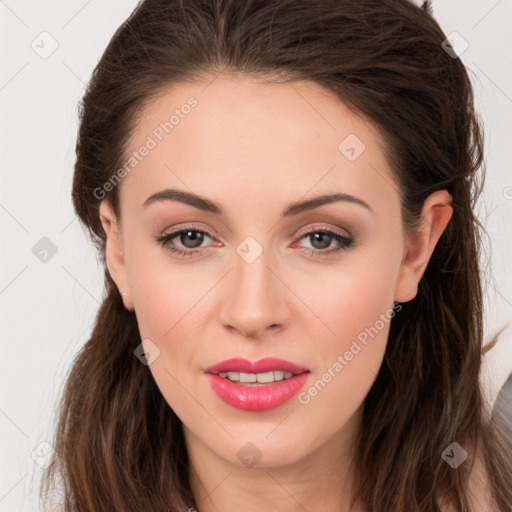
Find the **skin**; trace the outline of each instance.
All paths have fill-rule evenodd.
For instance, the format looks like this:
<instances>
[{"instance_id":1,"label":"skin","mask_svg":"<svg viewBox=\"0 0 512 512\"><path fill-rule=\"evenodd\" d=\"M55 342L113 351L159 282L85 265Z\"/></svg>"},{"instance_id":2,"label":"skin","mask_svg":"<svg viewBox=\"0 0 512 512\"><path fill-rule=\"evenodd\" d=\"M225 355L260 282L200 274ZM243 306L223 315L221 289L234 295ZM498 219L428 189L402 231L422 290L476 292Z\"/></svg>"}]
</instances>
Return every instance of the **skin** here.
<instances>
[{"instance_id":1,"label":"skin","mask_svg":"<svg viewBox=\"0 0 512 512\"><path fill-rule=\"evenodd\" d=\"M393 309L393 303L411 301L436 244L452 215L451 196L444 190L435 192L425 201L420 228L407 236L402 228L398 188L382 151L382 142L377 129L316 83L271 84L259 77L225 75L206 82L177 84L146 105L131 137L130 148L138 149L161 122L193 96L198 104L120 183L121 220L117 223L106 199L101 202L100 215L107 238L106 252L109 271L123 296L126 308L135 311L142 339L149 339L161 352L148 367L164 397L183 423L192 470L192 485L200 512L247 510L314 510L320 512L348 510L352 489L350 458L360 422L363 402L375 379L383 358L389 331L389 321L307 405L299 402L296 396L278 408L263 412L240 411L219 400L202 371L213 363L235 356L255 360L272 355L307 367L312 371L303 390L309 388L348 350L359 334ZM180 259L153 239L191 224L211 234L203 238L203 253ZM159 201L144 209L141 204L153 193L172 187L204 196L221 204L226 213L222 217L176 201ZM373 211L350 202L335 202L282 220L279 215L289 203L332 192L348 193L367 202ZM333 229L356 240L357 244L337 254L321 255L340 245L334 238L320 243L302 233L315 229ZM351 133L365 144L365 150L352 162L337 147ZM235 251L247 236L253 237L264 251L250 264ZM251 442L262 456L252 468L243 464L236 454ZM170 244L192 252L194 246L190 238L177 236Z\"/></svg>"}]
</instances>

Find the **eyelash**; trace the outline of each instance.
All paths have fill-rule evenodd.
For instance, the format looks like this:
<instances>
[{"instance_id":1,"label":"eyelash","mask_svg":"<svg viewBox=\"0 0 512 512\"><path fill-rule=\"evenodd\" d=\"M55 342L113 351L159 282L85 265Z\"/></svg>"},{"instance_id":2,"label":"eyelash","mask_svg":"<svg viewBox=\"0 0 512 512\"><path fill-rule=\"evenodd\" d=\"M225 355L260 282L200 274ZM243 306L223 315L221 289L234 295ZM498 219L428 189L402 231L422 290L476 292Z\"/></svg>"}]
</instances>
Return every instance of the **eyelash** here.
<instances>
[{"instance_id":1,"label":"eyelash","mask_svg":"<svg viewBox=\"0 0 512 512\"><path fill-rule=\"evenodd\" d=\"M342 235L329 229L317 228L302 234L299 240L313 234L319 233L328 235L340 243L340 247L329 250L323 250L306 248L301 252L306 252L311 256L333 256L355 246L355 240ZM195 233L200 233L213 239L213 237L206 231L192 227L186 227L168 234L154 237L155 241L162 245L168 251L182 257L191 256L197 253L201 254L205 248L183 250L170 245L170 241L183 233L191 231Z\"/></svg>"}]
</instances>

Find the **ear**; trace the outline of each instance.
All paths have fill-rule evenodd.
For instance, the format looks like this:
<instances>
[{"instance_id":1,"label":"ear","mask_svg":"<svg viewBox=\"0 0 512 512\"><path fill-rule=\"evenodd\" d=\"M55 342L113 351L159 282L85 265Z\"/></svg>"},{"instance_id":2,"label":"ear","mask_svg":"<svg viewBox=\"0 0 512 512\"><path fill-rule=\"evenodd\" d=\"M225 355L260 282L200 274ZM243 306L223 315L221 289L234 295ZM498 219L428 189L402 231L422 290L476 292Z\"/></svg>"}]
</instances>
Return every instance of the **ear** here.
<instances>
[{"instance_id":1,"label":"ear","mask_svg":"<svg viewBox=\"0 0 512 512\"><path fill-rule=\"evenodd\" d=\"M105 254L108 269L111 277L116 284L120 294L125 293L122 297L126 308L133 311L133 305L131 301L130 292L126 272L123 244L119 225L117 221L110 205L106 199L101 201L99 211L101 222L106 235L106 241Z\"/></svg>"},{"instance_id":2,"label":"ear","mask_svg":"<svg viewBox=\"0 0 512 512\"><path fill-rule=\"evenodd\" d=\"M445 189L433 193L426 199L422 209L420 226L408 233L404 249L404 253L395 290L395 302L406 302L413 299L417 295L418 286L436 245L453 214L452 197Z\"/></svg>"}]
</instances>

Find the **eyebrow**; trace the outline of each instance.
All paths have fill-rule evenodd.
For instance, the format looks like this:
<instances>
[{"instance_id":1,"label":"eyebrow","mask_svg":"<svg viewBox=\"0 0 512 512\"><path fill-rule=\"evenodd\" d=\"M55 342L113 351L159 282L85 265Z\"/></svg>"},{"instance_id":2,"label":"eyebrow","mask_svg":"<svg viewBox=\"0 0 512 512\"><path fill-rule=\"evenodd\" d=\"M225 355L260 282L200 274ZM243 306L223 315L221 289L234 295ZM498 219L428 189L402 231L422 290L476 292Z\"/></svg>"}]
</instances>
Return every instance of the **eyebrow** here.
<instances>
[{"instance_id":1,"label":"eyebrow","mask_svg":"<svg viewBox=\"0 0 512 512\"><path fill-rule=\"evenodd\" d=\"M181 190L175 189L165 189L152 195L145 200L142 206L145 208L156 202L167 200L170 201L178 201L189 205L201 210L218 215L224 215L225 213L220 204L195 194ZM289 204L281 214L282 218L296 215L306 211L312 210L323 205L335 202L342 201L362 206L375 214L375 212L372 207L365 201L349 194L341 193L333 193L318 196L303 201L299 201Z\"/></svg>"}]
</instances>

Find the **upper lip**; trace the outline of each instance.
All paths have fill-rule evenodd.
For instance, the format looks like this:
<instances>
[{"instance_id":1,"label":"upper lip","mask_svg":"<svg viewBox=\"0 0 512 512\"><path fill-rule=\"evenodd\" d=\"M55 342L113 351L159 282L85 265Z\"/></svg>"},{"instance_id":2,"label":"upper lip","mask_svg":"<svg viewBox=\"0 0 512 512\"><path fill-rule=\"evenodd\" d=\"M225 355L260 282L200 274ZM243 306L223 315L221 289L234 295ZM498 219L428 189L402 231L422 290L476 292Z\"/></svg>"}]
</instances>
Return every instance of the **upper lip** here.
<instances>
[{"instance_id":1,"label":"upper lip","mask_svg":"<svg viewBox=\"0 0 512 512\"><path fill-rule=\"evenodd\" d=\"M290 372L294 374L300 374L309 371L309 369L305 367L297 365L289 361L272 357L268 357L254 362L241 358L234 358L225 360L217 363L206 368L204 372L216 375L223 372L262 373L272 371L279 371Z\"/></svg>"}]
</instances>

